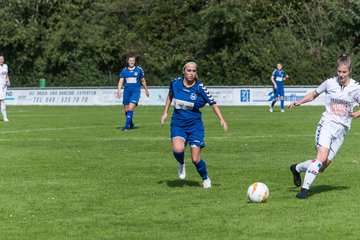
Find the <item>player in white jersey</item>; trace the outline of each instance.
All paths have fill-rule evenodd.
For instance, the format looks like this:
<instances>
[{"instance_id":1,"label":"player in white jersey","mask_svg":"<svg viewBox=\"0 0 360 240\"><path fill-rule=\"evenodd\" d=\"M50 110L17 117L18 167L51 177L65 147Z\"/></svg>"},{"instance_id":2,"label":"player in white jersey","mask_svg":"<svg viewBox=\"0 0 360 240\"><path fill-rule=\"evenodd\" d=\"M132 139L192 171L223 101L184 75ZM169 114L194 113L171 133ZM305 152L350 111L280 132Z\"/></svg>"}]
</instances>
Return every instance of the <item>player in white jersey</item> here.
<instances>
[{"instance_id":1,"label":"player in white jersey","mask_svg":"<svg viewBox=\"0 0 360 240\"><path fill-rule=\"evenodd\" d=\"M336 67L338 76L328 79L318 86L315 91L309 93L300 100L290 104L289 108L295 107L311 101L318 97L321 93L325 93L325 102L326 110L322 115L317 127L315 136L316 154L316 158L312 160L308 160L298 164L291 165L290 169L293 175L293 182L298 188L301 184L301 178L300 173L305 172L304 182L301 189L296 197L300 199L307 199L309 189L319 172L323 172L327 168L334 158L341 146L347 133L350 128L352 119L360 117L360 110L353 112L353 108L360 103L360 84L351 78L352 64L351 60L347 54L343 54L337 59Z\"/></svg>"},{"instance_id":2,"label":"player in white jersey","mask_svg":"<svg viewBox=\"0 0 360 240\"><path fill-rule=\"evenodd\" d=\"M5 122L9 122L8 118L7 117L5 100L6 98L7 87L11 85L10 84L8 72L8 68L7 64L4 63L4 58L3 54L0 54L0 96L1 112L3 117L3 121Z\"/></svg>"}]
</instances>

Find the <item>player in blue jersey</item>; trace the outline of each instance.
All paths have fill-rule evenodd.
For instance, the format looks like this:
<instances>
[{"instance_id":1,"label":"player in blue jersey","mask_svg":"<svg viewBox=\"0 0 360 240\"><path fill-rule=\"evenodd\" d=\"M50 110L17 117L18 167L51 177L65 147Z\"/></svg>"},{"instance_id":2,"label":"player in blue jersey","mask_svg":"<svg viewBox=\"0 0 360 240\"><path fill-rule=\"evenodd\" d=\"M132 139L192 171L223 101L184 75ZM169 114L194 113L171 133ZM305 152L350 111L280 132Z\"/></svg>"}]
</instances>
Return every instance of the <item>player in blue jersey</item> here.
<instances>
[{"instance_id":1,"label":"player in blue jersey","mask_svg":"<svg viewBox=\"0 0 360 240\"><path fill-rule=\"evenodd\" d=\"M193 62L187 62L183 68L183 77L180 77L171 81L167 98L163 114L161 118L161 123L163 126L172 101L174 101L174 110L171 122L171 138L174 158L178 161L178 175L180 179L185 179L186 173L184 158L184 151L187 144L191 147L191 155L192 161L203 180L203 188L211 188L211 181L208 175L205 161L201 157L201 149L205 147L204 140L204 126L202 120L202 114L199 109L209 103L220 120L221 125L226 132L228 127L226 122L223 117L220 110L215 101L202 82L197 79L197 65Z\"/></svg>"},{"instance_id":2,"label":"player in blue jersey","mask_svg":"<svg viewBox=\"0 0 360 240\"><path fill-rule=\"evenodd\" d=\"M118 98L121 98L121 89L124 84L123 102L125 113L126 118L125 125L122 129L122 131L126 131L134 128L133 119L133 113L135 108L138 104L140 98L141 88L141 84L144 88L147 97L149 97L149 93L144 75L144 71L138 66L136 66L136 58L134 55L130 55L127 59L128 66L124 68L121 72L119 76L118 88L117 93Z\"/></svg>"},{"instance_id":3,"label":"player in blue jersey","mask_svg":"<svg viewBox=\"0 0 360 240\"><path fill-rule=\"evenodd\" d=\"M277 64L277 69L274 70L271 77L271 82L272 80L273 86L274 98L271 104L269 111L272 112L273 112L273 108L275 104L278 100L278 96L280 95L280 98L281 112L284 112L284 86L283 81L284 81L290 77L284 72L284 71L282 68L282 64L280 63Z\"/></svg>"}]
</instances>

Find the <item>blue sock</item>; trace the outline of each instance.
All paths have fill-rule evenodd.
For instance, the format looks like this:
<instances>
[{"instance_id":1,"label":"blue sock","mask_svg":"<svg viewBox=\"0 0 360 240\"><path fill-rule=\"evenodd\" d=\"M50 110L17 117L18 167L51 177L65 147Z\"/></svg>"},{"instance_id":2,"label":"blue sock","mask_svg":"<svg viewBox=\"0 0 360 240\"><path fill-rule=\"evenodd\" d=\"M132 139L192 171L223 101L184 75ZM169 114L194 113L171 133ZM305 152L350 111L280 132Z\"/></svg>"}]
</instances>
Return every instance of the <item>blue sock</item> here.
<instances>
[{"instance_id":1,"label":"blue sock","mask_svg":"<svg viewBox=\"0 0 360 240\"><path fill-rule=\"evenodd\" d=\"M129 128L129 126L132 122L133 115L133 111L127 111L126 118L125 128Z\"/></svg>"},{"instance_id":2,"label":"blue sock","mask_svg":"<svg viewBox=\"0 0 360 240\"><path fill-rule=\"evenodd\" d=\"M125 124L126 126L127 115L127 111L124 111L125 117Z\"/></svg>"},{"instance_id":3,"label":"blue sock","mask_svg":"<svg viewBox=\"0 0 360 240\"><path fill-rule=\"evenodd\" d=\"M208 174L205 161L204 161L201 159L197 164L193 164L196 166L196 169L201 177L202 177L203 180L208 178Z\"/></svg>"},{"instance_id":4,"label":"blue sock","mask_svg":"<svg viewBox=\"0 0 360 240\"><path fill-rule=\"evenodd\" d=\"M280 100L281 106L282 111L284 108L284 100Z\"/></svg>"},{"instance_id":5,"label":"blue sock","mask_svg":"<svg viewBox=\"0 0 360 240\"><path fill-rule=\"evenodd\" d=\"M173 151L173 154L175 158L180 164L184 164L184 151L180 152L177 152Z\"/></svg>"},{"instance_id":6,"label":"blue sock","mask_svg":"<svg viewBox=\"0 0 360 240\"><path fill-rule=\"evenodd\" d=\"M131 128L134 128L134 125L132 120L129 125L131 130ZM126 118L127 116L127 111L124 112L125 116Z\"/></svg>"},{"instance_id":7,"label":"blue sock","mask_svg":"<svg viewBox=\"0 0 360 240\"><path fill-rule=\"evenodd\" d=\"M275 101L272 101L271 106L273 108L275 104Z\"/></svg>"}]
</instances>

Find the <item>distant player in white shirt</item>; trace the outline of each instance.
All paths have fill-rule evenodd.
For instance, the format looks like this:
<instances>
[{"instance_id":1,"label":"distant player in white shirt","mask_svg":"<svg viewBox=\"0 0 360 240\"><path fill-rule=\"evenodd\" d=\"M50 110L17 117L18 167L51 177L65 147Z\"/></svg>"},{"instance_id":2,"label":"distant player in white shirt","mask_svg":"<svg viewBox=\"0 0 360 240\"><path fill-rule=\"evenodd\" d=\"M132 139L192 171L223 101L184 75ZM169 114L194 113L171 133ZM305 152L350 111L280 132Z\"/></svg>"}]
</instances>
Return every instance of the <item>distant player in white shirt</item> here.
<instances>
[{"instance_id":1,"label":"distant player in white shirt","mask_svg":"<svg viewBox=\"0 0 360 240\"><path fill-rule=\"evenodd\" d=\"M300 199L307 199L309 189L318 174L326 169L332 161L340 148L351 125L351 120L360 117L360 110L353 112L353 108L360 103L360 87L359 83L351 78L352 64L351 60L347 54L342 54L338 59L336 64L337 76L326 80L314 91L309 93L300 100L290 103L289 108L295 107L311 101L318 97L321 93L325 93L325 102L326 110L322 115L317 127L315 136L316 154L316 158L312 160L308 160L298 164L291 165L290 169L293 175L294 184L298 187L301 185L301 178L300 173L305 172L304 182L301 189L296 197Z\"/></svg>"},{"instance_id":2,"label":"distant player in white shirt","mask_svg":"<svg viewBox=\"0 0 360 240\"><path fill-rule=\"evenodd\" d=\"M4 63L4 58L3 54L0 54L0 96L1 112L3 117L3 121L5 122L9 122L8 118L7 117L5 100L6 98L7 87L11 85L10 84L8 72L8 68L7 64Z\"/></svg>"}]
</instances>

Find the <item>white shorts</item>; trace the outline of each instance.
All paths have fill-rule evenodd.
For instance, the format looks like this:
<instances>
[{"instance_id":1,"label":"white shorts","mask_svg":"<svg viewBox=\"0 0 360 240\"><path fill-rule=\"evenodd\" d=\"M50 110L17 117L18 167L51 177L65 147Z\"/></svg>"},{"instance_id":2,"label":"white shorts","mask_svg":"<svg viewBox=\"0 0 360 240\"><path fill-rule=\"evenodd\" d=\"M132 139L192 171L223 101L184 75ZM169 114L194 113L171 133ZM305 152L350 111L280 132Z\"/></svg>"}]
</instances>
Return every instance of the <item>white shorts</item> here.
<instances>
[{"instance_id":1,"label":"white shorts","mask_svg":"<svg viewBox=\"0 0 360 240\"><path fill-rule=\"evenodd\" d=\"M0 100L4 100L6 97L7 88L7 84L5 83L6 84L1 83L0 86Z\"/></svg>"},{"instance_id":2,"label":"white shorts","mask_svg":"<svg viewBox=\"0 0 360 240\"><path fill-rule=\"evenodd\" d=\"M346 136L348 129L347 127L341 124L338 124L328 120L326 120L322 118L319 122L316 130L315 139L315 147L322 146L329 149L329 153L328 160L332 161L336 155L342 144Z\"/></svg>"}]
</instances>

